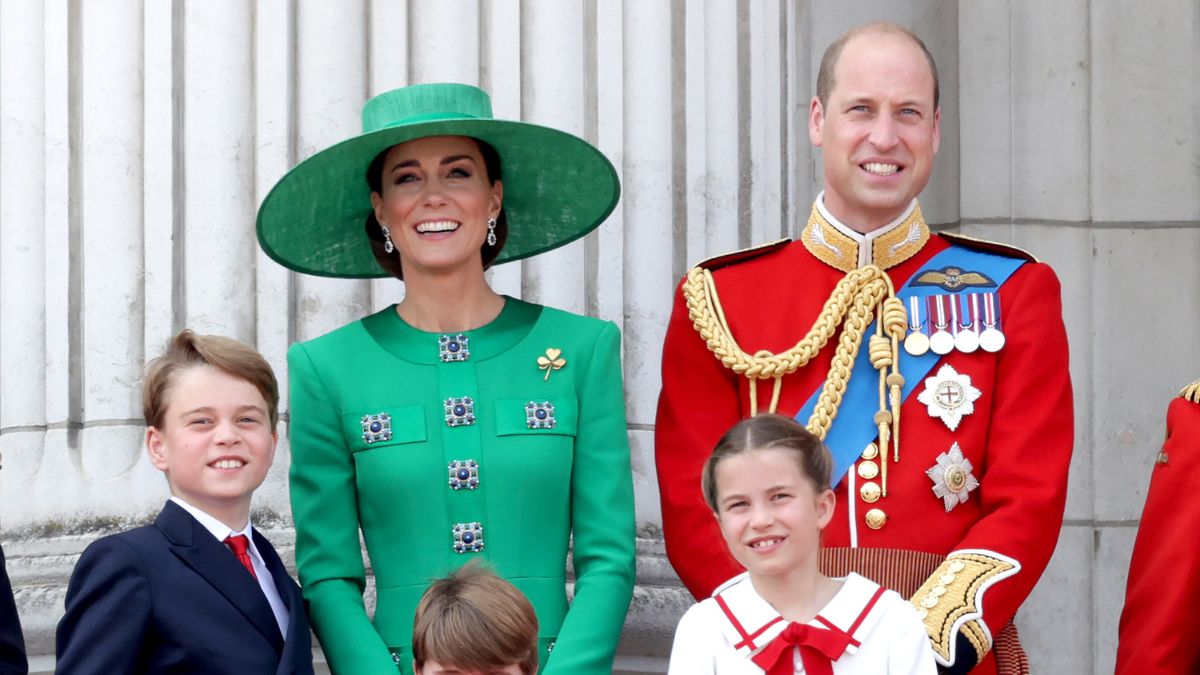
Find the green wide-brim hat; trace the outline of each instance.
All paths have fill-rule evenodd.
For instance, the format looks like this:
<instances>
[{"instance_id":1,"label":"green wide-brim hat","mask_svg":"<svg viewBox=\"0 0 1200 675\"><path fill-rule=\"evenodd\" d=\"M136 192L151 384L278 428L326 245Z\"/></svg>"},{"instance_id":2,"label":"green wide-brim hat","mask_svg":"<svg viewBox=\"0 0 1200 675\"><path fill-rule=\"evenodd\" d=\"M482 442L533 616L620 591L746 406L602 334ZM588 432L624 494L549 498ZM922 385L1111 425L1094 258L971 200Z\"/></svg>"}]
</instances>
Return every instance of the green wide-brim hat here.
<instances>
[{"instance_id":1,"label":"green wide-brim hat","mask_svg":"<svg viewBox=\"0 0 1200 675\"><path fill-rule=\"evenodd\" d=\"M491 144L500 158L508 232L506 243L493 265L536 255L578 239L597 227L614 210L620 191L616 170L605 156L585 140L559 130L522 122L493 119L488 93L469 84L418 84L386 92L371 99L362 108L363 133L309 157L283 176L263 201L256 220L259 244L268 256L290 269L317 276L363 278L390 276L376 261L363 226L372 209L365 171L375 157L395 144L432 136L468 136Z\"/></svg>"}]
</instances>

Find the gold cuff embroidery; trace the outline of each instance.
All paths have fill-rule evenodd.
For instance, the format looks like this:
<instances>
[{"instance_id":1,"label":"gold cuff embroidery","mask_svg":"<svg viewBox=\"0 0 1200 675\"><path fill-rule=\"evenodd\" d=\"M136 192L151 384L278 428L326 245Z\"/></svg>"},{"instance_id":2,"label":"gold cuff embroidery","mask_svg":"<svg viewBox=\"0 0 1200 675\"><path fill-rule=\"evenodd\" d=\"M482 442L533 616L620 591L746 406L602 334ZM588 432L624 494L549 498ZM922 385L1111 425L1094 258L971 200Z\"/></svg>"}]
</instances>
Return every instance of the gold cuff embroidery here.
<instances>
[{"instance_id":1,"label":"gold cuff embroidery","mask_svg":"<svg viewBox=\"0 0 1200 675\"><path fill-rule=\"evenodd\" d=\"M972 620L963 625L962 632L967 639L974 648L976 652L976 662L981 661L990 649L990 640L986 631L978 620Z\"/></svg>"},{"instance_id":2,"label":"gold cuff embroidery","mask_svg":"<svg viewBox=\"0 0 1200 675\"><path fill-rule=\"evenodd\" d=\"M944 663L953 663L952 654L957 631L961 629L981 657L990 649L991 643L987 630L980 619L983 592L995 582L1016 572L1020 567L1013 562L980 553L954 553L925 582L911 600L925 624L935 652Z\"/></svg>"}]
</instances>

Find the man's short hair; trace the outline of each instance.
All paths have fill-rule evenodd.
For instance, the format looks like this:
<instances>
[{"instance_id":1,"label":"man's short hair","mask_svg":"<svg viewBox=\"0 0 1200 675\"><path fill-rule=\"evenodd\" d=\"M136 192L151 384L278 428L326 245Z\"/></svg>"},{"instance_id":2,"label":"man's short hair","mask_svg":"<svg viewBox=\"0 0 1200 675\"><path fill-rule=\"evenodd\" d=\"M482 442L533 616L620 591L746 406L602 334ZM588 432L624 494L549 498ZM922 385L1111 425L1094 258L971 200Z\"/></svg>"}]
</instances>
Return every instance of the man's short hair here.
<instances>
[{"instance_id":1,"label":"man's short hair","mask_svg":"<svg viewBox=\"0 0 1200 675\"><path fill-rule=\"evenodd\" d=\"M938 107L940 100L939 76L936 64L932 55L923 41L912 31L896 24L884 21L879 21L856 27L844 33L828 46L822 58L817 79L817 96L823 107L828 104L829 97L835 86L835 70L844 46L854 37L870 34L898 34L908 38L921 49L926 58L932 75L934 86L934 110Z\"/></svg>"},{"instance_id":2,"label":"man's short hair","mask_svg":"<svg viewBox=\"0 0 1200 675\"><path fill-rule=\"evenodd\" d=\"M148 365L143 385L143 409L146 426L161 429L169 402L170 391L181 372L197 366L211 366L250 383L259 391L267 405L271 428L275 429L278 419L279 392L277 380L269 363L252 347L234 339L216 335L199 335L186 328L169 340L165 354L152 360Z\"/></svg>"},{"instance_id":3,"label":"man's short hair","mask_svg":"<svg viewBox=\"0 0 1200 675\"><path fill-rule=\"evenodd\" d=\"M421 668L428 660L462 669L483 671L518 664L525 675L537 673L538 647L538 625L535 612L530 602L516 587L480 564L468 564L446 577L434 581L420 600L415 613L413 635L413 657L416 667Z\"/></svg>"}]
</instances>

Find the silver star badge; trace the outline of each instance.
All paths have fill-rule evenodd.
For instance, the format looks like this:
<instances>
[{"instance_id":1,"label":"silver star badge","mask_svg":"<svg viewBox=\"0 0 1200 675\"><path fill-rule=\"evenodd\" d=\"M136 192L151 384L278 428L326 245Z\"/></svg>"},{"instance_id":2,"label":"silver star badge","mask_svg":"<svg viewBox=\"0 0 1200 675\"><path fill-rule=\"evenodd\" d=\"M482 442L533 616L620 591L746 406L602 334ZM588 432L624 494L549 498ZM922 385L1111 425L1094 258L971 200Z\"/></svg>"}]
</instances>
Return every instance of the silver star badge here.
<instances>
[{"instance_id":1,"label":"silver star badge","mask_svg":"<svg viewBox=\"0 0 1200 675\"><path fill-rule=\"evenodd\" d=\"M958 373L947 363L941 367L935 376L926 378L924 390L918 395L918 401L926 405L930 416L940 418L951 431L955 430L964 416L974 413L974 403L981 395L980 390L971 385L970 376Z\"/></svg>"},{"instance_id":2,"label":"silver star badge","mask_svg":"<svg viewBox=\"0 0 1200 675\"><path fill-rule=\"evenodd\" d=\"M940 454L935 465L926 471L927 476L934 482L932 489L935 495L943 500L946 512L951 512L957 505L966 503L969 493L978 487L979 483L972 473L973 465L965 457L956 441L949 451Z\"/></svg>"}]
</instances>

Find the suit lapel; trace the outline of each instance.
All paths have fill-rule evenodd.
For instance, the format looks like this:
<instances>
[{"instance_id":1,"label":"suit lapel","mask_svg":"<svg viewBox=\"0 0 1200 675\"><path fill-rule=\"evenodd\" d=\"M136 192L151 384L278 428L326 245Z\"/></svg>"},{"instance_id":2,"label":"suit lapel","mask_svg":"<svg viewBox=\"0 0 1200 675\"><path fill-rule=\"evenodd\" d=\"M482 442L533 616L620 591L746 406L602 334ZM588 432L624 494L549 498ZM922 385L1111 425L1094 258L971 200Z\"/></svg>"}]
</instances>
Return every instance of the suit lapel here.
<instances>
[{"instance_id":1,"label":"suit lapel","mask_svg":"<svg viewBox=\"0 0 1200 675\"><path fill-rule=\"evenodd\" d=\"M276 673L280 675L289 675L313 672L311 664L312 656L310 629L299 587L292 579L271 543L255 529L254 532L255 544L268 570L271 574L277 590L289 612L288 633L285 638L285 646Z\"/></svg>"},{"instance_id":2,"label":"suit lapel","mask_svg":"<svg viewBox=\"0 0 1200 675\"><path fill-rule=\"evenodd\" d=\"M269 604L257 582L246 570L228 548L214 537L197 521L174 502L168 502L155 524L171 542L171 552L210 584L249 620L278 653L283 648L283 639Z\"/></svg>"}]
</instances>

